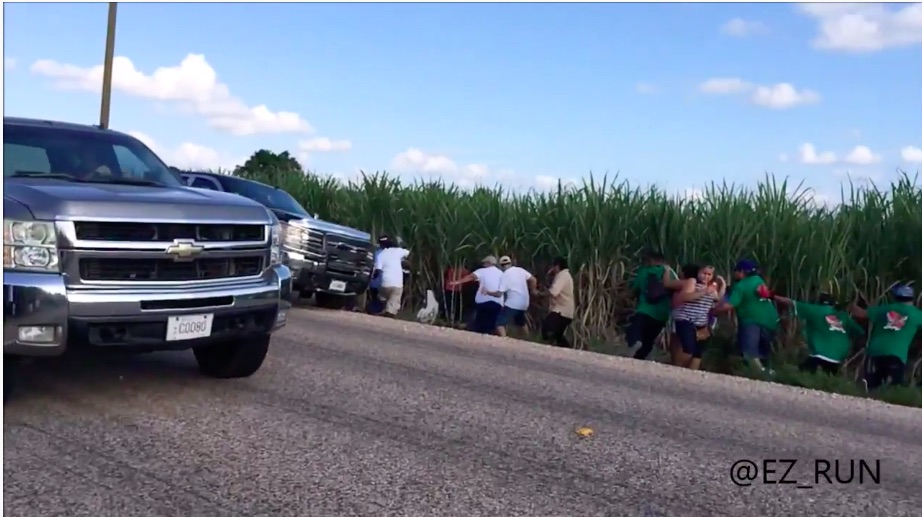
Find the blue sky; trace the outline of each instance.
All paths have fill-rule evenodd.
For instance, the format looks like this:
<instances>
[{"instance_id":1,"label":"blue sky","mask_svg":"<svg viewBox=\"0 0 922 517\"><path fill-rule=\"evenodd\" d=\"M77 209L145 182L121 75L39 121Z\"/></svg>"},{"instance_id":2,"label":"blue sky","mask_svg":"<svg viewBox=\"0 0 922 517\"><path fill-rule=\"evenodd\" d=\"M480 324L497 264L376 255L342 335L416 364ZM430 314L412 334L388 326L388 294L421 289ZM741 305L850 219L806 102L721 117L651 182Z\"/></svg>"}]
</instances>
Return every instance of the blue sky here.
<instances>
[{"instance_id":1,"label":"blue sky","mask_svg":"<svg viewBox=\"0 0 922 517\"><path fill-rule=\"evenodd\" d=\"M916 173L922 154L922 4L123 4L119 4L112 128L140 133L167 162L185 167L229 167L261 148L291 151L311 170L350 178L358 170L388 170L408 177L436 175L463 184L479 181L522 188L609 172L635 183L655 182L675 192L687 192L713 180L752 184L768 172L805 181L821 193L835 194L845 174L886 183L900 169ZM105 4L35 4L4 4L4 114L96 123L99 111L99 93L107 8Z\"/></svg>"}]
</instances>

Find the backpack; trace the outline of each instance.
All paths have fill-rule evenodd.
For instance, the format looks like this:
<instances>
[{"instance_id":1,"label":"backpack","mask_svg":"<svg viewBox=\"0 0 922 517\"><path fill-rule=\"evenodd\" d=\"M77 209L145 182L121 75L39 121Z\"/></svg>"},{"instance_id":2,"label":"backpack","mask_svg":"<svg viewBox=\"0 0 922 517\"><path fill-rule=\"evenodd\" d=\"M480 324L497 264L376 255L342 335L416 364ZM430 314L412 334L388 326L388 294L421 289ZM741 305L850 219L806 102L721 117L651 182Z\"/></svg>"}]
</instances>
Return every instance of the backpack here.
<instances>
[{"instance_id":1,"label":"backpack","mask_svg":"<svg viewBox=\"0 0 922 517\"><path fill-rule=\"evenodd\" d=\"M653 304L657 304L669 299L671 295L670 291L665 286L662 281L662 278L655 274L649 274L647 280L644 295L648 303Z\"/></svg>"}]
</instances>

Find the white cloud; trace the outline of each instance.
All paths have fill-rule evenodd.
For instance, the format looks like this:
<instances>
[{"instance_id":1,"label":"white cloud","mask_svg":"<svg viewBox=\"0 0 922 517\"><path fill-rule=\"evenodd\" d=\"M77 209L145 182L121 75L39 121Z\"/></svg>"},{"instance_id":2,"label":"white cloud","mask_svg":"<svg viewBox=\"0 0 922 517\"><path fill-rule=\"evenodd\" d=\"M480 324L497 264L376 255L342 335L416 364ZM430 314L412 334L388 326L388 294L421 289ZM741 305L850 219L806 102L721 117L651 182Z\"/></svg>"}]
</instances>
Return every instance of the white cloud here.
<instances>
[{"instance_id":1,"label":"white cloud","mask_svg":"<svg viewBox=\"0 0 922 517\"><path fill-rule=\"evenodd\" d=\"M734 18L724 23L720 28L720 32L726 35L737 37L744 37L754 35L766 34L768 32L766 24L756 21L750 21L739 18Z\"/></svg>"},{"instance_id":2,"label":"white cloud","mask_svg":"<svg viewBox=\"0 0 922 517\"><path fill-rule=\"evenodd\" d=\"M357 167L352 170L352 173L340 172L334 172L327 175L337 180L344 185L351 183L359 185L363 184L363 171ZM371 177L373 174L369 174Z\"/></svg>"},{"instance_id":3,"label":"white cloud","mask_svg":"<svg viewBox=\"0 0 922 517\"><path fill-rule=\"evenodd\" d=\"M163 146L146 134L138 131L130 131L127 133L141 141L157 154L169 165L184 170L202 170L231 169L245 162L246 158L231 158L209 147L198 144L187 142L181 144L175 148L170 148Z\"/></svg>"},{"instance_id":4,"label":"white cloud","mask_svg":"<svg viewBox=\"0 0 922 517\"><path fill-rule=\"evenodd\" d=\"M660 90L658 86L654 84L645 82L638 82L635 86L635 90L637 93L647 95L659 93Z\"/></svg>"},{"instance_id":5,"label":"white cloud","mask_svg":"<svg viewBox=\"0 0 922 517\"><path fill-rule=\"evenodd\" d=\"M537 175L534 179L535 188L542 190L556 190L559 184L565 188L571 188L577 186L577 180L573 178L560 178L547 175Z\"/></svg>"},{"instance_id":6,"label":"white cloud","mask_svg":"<svg viewBox=\"0 0 922 517\"><path fill-rule=\"evenodd\" d=\"M805 143L800 146L798 156L801 163L813 165L826 165L835 163L837 160L835 153L830 151L818 152L812 143Z\"/></svg>"},{"instance_id":7,"label":"white cloud","mask_svg":"<svg viewBox=\"0 0 922 517\"><path fill-rule=\"evenodd\" d=\"M690 187L682 190L678 192L677 197L682 200L692 201L696 201L704 199L705 195L705 191L699 188Z\"/></svg>"},{"instance_id":8,"label":"white cloud","mask_svg":"<svg viewBox=\"0 0 922 517\"><path fill-rule=\"evenodd\" d=\"M397 154L392 161L391 168L401 172L413 172L435 174L452 174L458 171L458 167L456 163L446 155L428 154L417 148L409 148L405 151Z\"/></svg>"},{"instance_id":9,"label":"white cloud","mask_svg":"<svg viewBox=\"0 0 922 517\"><path fill-rule=\"evenodd\" d=\"M901 156L903 161L909 163L922 163L922 148L911 146L905 146L901 151Z\"/></svg>"},{"instance_id":10,"label":"white cloud","mask_svg":"<svg viewBox=\"0 0 922 517\"><path fill-rule=\"evenodd\" d=\"M826 208L830 209L834 208L840 204L839 198L834 198L828 194L820 193L812 190L804 193L805 200L815 208Z\"/></svg>"},{"instance_id":11,"label":"white cloud","mask_svg":"<svg viewBox=\"0 0 922 517\"><path fill-rule=\"evenodd\" d=\"M499 180L508 180L516 177L517 173L513 169L507 168L502 168L495 171L494 176Z\"/></svg>"},{"instance_id":12,"label":"white cloud","mask_svg":"<svg viewBox=\"0 0 922 517\"><path fill-rule=\"evenodd\" d=\"M218 81L217 74L202 54L188 54L178 66L158 68L148 75L137 69L128 57L114 57L112 86L114 91L152 100L176 103L183 108L204 117L213 128L236 135L247 135L263 133L281 133L310 132L314 129L298 113L281 111L273 112L264 104L250 106L231 94L228 86ZM56 88L97 92L101 91L103 65L86 68L70 64L64 64L49 60L38 60L31 67L31 71L36 74L51 78Z\"/></svg>"},{"instance_id":13,"label":"white cloud","mask_svg":"<svg viewBox=\"0 0 922 517\"><path fill-rule=\"evenodd\" d=\"M535 177L535 185L540 188L544 189L548 189L557 187L559 179L558 178L546 175L539 175Z\"/></svg>"},{"instance_id":14,"label":"white cloud","mask_svg":"<svg viewBox=\"0 0 922 517\"><path fill-rule=\"evenodd\" d=\"M815 20L818 24L817 35L811 42L815 49L861 53L922 44L922 3L896 6L881 4L806 3L800 6L801 12Z\"/></svg>"},{"instance_id":15,"label":"white cloud","mask_svg":"<svg viewBox=\"0 0 922 517\"><path fill-rule=\"evenodd\" d=\"M760 86L756 88L751 97L751 101L755 104L766 108L782 110L792 108L798 106L816 103L820 101L820 97L818 93L808 89L798 90L790 83L780 83L772 86Z\"/></svg>"},{"instance_id":16,"label":"white cloud","mask_svg":"<svg viewBox=\"0 0 922 517\"><path fill-rule=\"evenodd\" d=\"M489 169L486 165L482 164L470 164L465 166L463 170L465 177L476 179L481 179L487 177L489 174Z\"/></svg>"},{"instance_id":17,"label":"white cloud","mask_svg":"<svg viewBox=\"0 0 922 517\"><path fill-rule=\"evenodd\" d=\"M461 186L472 186L490 176L490 168L484 164L473 163L460 166L448 156L443 154L433 154L427 153L417 148L409 148L405 151L397 154L392 161L391 169L404 173L442 176L446 180Z\"/></svg>"},{"instance_id":18,"label":"white cloud","mask_svg":"<svg viewBox=\"0 0 922 517\"><path fill-rule=\"evenodd\" d=\"M752 84L739 78L711 78L704 82L699 86L699 90L704 93L713 94L733 94L748 91L754 88Z\"/></svg>"},{"instance_id":19,"label":"white cloud","mask_svg":"<svg viewBox=\"0 0 922 517\"><path fill-rule=\"evenodd\" d=\"M348 140L332 140L326 137L321 137L300 141L298 144L298 148L302 151L307 153L314 152L339 152L351 150L353 144Z\"/></svg>"},{"instance_id":20,"label":"white cloud","mask_svg":"<svg viewBox=\"0 0 922 517\"><path fill-rule=\"evenodd\" d=\"M799 90L789 83L778 83L774 85L756 85L740 78L711 78L700 84L698 88L701 93L721 95L727 95L751 92L750 101L759 106L774 109L787 109L797 106L815 103L821 100L820 95L812 90L806 89Z\"/></svg>"},{"instance_id":21,"label":"white cloud","mask_svg":"<svg viewBox=\"0 0 922 517\"><path fill-rule=\"evenodd\" d=\"M17 63L16 58L4 57L4 70L9 71L14 69Z\"/></svg>"},{"instance_id":22,"label":"white cloud","mask_svg":"<svg viewBox=\"0 0 922 517\"><path fill-rule=\"evenodd\" d=\"M860 145L855 147L846 155L845 160L848 163L859 165L867 165L879 162L881 158L880 156L872 152L867 146Z\"/></svg>"}]
</instances>

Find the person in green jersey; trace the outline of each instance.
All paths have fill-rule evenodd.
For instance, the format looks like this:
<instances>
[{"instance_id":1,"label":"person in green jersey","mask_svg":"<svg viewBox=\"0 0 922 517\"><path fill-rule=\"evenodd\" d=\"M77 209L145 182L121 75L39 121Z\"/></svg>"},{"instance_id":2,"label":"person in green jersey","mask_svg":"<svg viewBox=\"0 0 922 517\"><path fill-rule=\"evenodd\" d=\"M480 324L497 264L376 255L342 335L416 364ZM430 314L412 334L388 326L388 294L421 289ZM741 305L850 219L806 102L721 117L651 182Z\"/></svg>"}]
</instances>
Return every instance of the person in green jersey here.
<instances>
[{"instance_id":1,"label":"person in green jersey","mask_svg":"<svg viewBox=\"0 0 922 517\"><path fill-rule=\"evenodd\" d=\"M851 338L863 335L864 331L861 326L851 318L847 311L837 308L833 297L828 293L821 293L815 303L809 303L775 295L774 299L777 303L792 307L795 314L803 323L809 355L799 368L802 372L815 373L819 371L831 375L838 374L842 362L846 359L851 348Z\"/></svg>"},{"instance_id":2,"label":"person in green jersey","mask_svg":"<svg viewBox=\"0 0 922 517\"><path fill-rule=\"evenodd\" d=\"M640 346L634 355L635 359L645 360L652 351L657 339L662 332L669 318L671 309L671 293L661 284L666 271L664 254L649 250L645 255L644 265L638 271L631 286L637 298L637 305L626 332L628 347ZM649 289L657 286L667 295L663 297L661 292L654 300L649 299L655 296Z\"/></svg>"},{"instance_id":3,"label":"person in green jersey","mask_svg":"<svg viewBox=\"0 0 922 517\"><path fill-rule=\"evenodd\" d=\"M713 311L713 315L720 315L735 309L737 318L737 343L741 354L747 362L759 370L768 371L773 342L778 328L779 316L772 299L773 295L760 274L757 263L749 259L738 262L734 270L735 283L727 300L720 303Z\"/></svg>"},{"instance_id":4,"label":"person in green jersey","mask_svg":"<svg viewBox=\"0 0 922 517\"><path fill-rule=\"evenodd\" d=\"M850 308L850 312L855 318L867 320L870 324L870 334L867 345L864 382L867 389L873 390L888 382L893 385L903 384L909 351L917 331L922 327L922 311L914 305L915 295L913 288L905 284L898 284L891 289L892 302L863 309L853 304Z\"/></svg>"}]
</instances>

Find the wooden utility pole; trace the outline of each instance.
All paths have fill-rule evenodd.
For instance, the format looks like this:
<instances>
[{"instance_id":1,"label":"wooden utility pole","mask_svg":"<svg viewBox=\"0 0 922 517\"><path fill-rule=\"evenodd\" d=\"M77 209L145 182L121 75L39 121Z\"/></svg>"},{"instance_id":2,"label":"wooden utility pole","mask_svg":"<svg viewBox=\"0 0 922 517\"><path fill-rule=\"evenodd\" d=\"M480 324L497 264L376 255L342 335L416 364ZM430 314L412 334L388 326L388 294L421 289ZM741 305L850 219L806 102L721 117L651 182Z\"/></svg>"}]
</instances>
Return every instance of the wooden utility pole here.
<instances>
[{"instance_id":1,"label":"wooden utility pole","mask_svg":"<svg viewBox=\"0 0 922 517\"><path fill-rule=\"evenodd\" d=\"M109 2L107 32L104 63L100 118L100 127L104 128L108 128L110 115L110 110L114 53L116 24L116 20L117 2Z\"/></svg>"}]
</instances>

